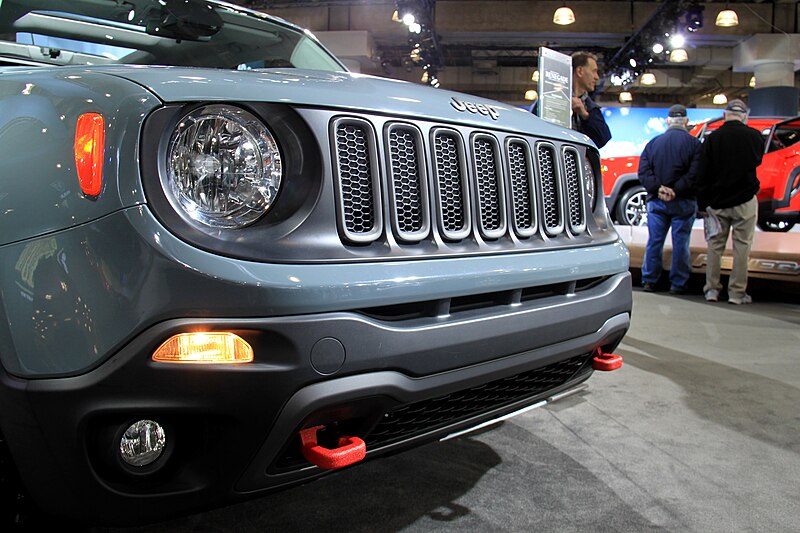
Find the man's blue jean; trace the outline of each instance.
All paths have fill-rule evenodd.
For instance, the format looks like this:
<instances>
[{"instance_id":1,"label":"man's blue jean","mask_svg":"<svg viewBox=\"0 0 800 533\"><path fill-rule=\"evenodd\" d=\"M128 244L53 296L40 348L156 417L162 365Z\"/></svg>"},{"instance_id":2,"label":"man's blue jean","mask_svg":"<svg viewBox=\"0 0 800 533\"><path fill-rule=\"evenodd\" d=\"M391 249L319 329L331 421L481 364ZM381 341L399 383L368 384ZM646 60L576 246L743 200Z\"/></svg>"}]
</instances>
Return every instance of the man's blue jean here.
<instances>
[{"instance_id":1,"label":"man's blue jean","mask_svg":"<svg viewBox=\"0 0 800 533\"><path fill-rule=\"evenodd\" d=\"M697 205L695 200L683 199L678 199L668 202L655 199L647 201L647 212L648 238L642 270L642 283L657 283L661 275L663 267L662 260L664 243L668 232L671 228L672 240L672 261L670 271L671 290L686 290L691 270L689 245L692 227L696 215Z\"/></svg>"}]
</instances>

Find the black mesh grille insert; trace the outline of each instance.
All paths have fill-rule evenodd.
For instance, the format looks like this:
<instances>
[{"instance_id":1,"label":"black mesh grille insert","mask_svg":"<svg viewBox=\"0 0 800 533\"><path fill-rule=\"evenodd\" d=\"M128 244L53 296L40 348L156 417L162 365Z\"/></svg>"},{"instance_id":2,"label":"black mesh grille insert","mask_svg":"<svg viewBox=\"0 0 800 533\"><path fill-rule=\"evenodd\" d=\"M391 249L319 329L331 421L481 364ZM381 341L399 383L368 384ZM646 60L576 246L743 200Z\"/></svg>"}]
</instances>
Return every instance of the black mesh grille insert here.
<instances>
[{"instance_id":1,"label":"black mesh grille insert","mask_svg":"<svg viewBox=\"0 0 800 533\"><path fill-rule=\"evenodd\" d=\"M549 145L539 144L537 151L540 174L543 213L545 228L551 231L560 227L560 221L558 205L558 182L555 155L555 148Z\"/></svg>"},{"instance_id":2,"label":"black mesh grille insert","mask_svg":"<svg viewBox=\"0 0 800 533\"><path fill-rule=\"evenodd\" d=\"M424 222L422 192L420 180L421 172L419 156L421 152L417 144L417 138L413 130L400 127L393 127L389 133L389 146L391 169L390 168L394 194L393 200L396 213L398 230L402 233L412 233L420 231L423 227Z\"/></svg>"},{"instance_id":3,"label":"black mesh grille insert","mask_svg":"<svg viewBox=\"0 0 800 533\"><path fill-rule=\"evenodd\" d=\"M461 166L461 159L459 155L459 141L454 133L446 132L436 133L434 150L436 174L435 178L438 185L439 197L439 207L444 230L448 232L457 232L465 228L465 215L463 183L464 170Z\"/></svg>"},{"instance_id":4,"label":"black mesh grille insert","mask_svg":"<svg viewBox=\"0 0 800 533\"><path fill-rule=\"evenodd\" d=\"M567 382L575 376L588 364L591 354L584 354L513 376L501 379L482 385L436 398L402 406L386 413L381 421L366 437L367 449L386 445L424 433L434 429L444 427L465 419L509 405L520 400L542 394Z\"/></svg>"},{"instance_id":5,"label":"black mesh grille insert","mask_svg":"<svg viewBox=\"0 0 800 533\"><path fill-rule=\"evenodd\" d=\"M498 170L494 142L485 137L474 138L473 144L479 212L482 227L486 230L496 230L502 228L502 205L500 198L502 184L499 183L500 175Z\"/></svg>"},{"instance_id":6,"label":"black mesh grille insert","mask_svg":"<svg viewBox=\"0 0 800 533\"><path fill-rule=\"evenodd\" d=\"M584 221L581 198L581 193L580 178L578 166L578 156L573 150L566 150L564 154L565 174L567 189L569 212L569 218L571 227L576 228L581 227Z\"/></svg>"},{"instance_id":7,"label":"black mesh grille insert","mask_svg":"<svg viewBox=\"0 0 800 533\"><path fill-rule=\"evenodd\" d=\"M515 225L518 230L534 230L534 218L531 206L533 205L530 184L528 157L527 153L522 142L514 142L508 144L508 154L513 213Z\"/></svg>"},{"instance_id":8,"label":"black mesh grille insert","mask_svg":"<svg viewBox=\"0 0 800 533\"><path fill-rule=\"evenodd\" d=\"M338 161L340 188L343 208L343 221L346 230L354 234L365 234L371 232L375 227L376 222L375 213L372 167L372 163L369 159L372 152L369 147L368 134L365 127L357 124L343 123L336 128L336 150Z\"/></svg>"}]
</instances>

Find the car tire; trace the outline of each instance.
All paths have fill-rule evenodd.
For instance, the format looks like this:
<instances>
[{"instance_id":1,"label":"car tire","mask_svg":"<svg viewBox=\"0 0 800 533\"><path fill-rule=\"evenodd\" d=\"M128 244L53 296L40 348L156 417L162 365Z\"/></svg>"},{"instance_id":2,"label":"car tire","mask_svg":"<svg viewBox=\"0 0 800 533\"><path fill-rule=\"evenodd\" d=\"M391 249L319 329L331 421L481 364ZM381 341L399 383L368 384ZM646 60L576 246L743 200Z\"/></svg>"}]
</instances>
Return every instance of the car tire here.
<instances>
[{"instance_id":1,"label":"car tire","mask_svg":"<svg viewBox=\"0 0 800 533\"><path fill-rule=\"evenodd\" d=\"M795 226L795 222L791 221L786 221L772 220L769 219L765 220L760 220L756 223L761 230L769 232L788 232Z\"/></svg>"},{"instance_id":2,"label":"car tire","mask_svg":"<svg viewBox=\"0 0 800 533\"><path fill-rule=\"evenodd\" d=\"M622 225L646 226L647 222L646 199L646 190L641 185L636 185L625 190L620 197L615 208L615 218L617 222Z\"/></svg>"}]
</instances>

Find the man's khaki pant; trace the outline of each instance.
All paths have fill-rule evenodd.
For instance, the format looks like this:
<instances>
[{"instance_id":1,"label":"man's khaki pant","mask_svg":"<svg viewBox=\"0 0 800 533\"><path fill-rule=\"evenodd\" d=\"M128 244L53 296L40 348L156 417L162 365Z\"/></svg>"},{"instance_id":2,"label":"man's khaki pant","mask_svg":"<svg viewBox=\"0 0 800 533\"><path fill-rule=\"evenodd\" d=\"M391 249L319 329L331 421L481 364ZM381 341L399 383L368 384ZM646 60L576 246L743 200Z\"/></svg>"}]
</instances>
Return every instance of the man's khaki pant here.
<instances>
[{"instance_id":1,"label":"man's khaki pant","mask_svg":"<svg viewBox=\"0 0 800 533\"><path fill-rule=\"evenodd\" d=\"M704 292L711 290L719 291L722 287L720 280L721 259L724 252L729 233L732 229L733 266L728 285L728 298L742 299L746 293L749 256L754 236L757 218L758 204L756 197L752 199L742 204L732 207L714 211L720 222L721 230L717 235L708 240L707 253L706 283L704 287Z\"/></svg>"}]
</instances>

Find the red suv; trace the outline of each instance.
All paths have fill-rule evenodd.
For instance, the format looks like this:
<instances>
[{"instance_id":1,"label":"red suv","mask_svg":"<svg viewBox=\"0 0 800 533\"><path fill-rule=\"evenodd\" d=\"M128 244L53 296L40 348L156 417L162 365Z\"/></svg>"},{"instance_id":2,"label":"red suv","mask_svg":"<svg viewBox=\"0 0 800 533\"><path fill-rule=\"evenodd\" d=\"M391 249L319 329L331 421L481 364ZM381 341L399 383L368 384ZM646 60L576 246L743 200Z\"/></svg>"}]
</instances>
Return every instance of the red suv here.
<instances>
[{"instance_id":1,"label":"red suv","mask_svg":"<svg viewBox=\"0 0 800 533\"><path fill-rule=\"evenodd\" d=\"M760 183L758 227L766 231L789 231L800 219L800 118L752 117L746 122L749 126L761 131L765 138L765 154L757 172ZM617 223L625 225L646 225L645 191L639 182L637 174L640 156L602 158L604 194L608 208ZM698 123L689 132L702 140L723 123L723 118Z\"/></svg>"}]
</instances>

